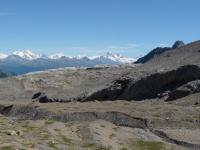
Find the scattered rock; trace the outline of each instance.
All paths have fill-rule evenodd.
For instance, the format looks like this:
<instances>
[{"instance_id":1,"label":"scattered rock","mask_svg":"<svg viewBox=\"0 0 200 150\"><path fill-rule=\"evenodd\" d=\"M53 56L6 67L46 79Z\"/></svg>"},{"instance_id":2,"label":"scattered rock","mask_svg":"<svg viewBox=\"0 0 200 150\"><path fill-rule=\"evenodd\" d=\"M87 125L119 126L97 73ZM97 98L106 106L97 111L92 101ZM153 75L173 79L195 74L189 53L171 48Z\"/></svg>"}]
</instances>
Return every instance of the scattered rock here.
<instances>
[{"instance_id":1,"label":"scattered rock","mask_svg":"<svg viewBox=\"0 0 200 150\"><path fill-rule=\"evenodd\" d=\"M42 103L47 103L52 102L51 99L50 99L46 96L41 96L43 97L39 97L39 102Z\"/></svg>"},{"instance_id":2,"label":"scattered rock","mask_svg":"<svg viewBox=\"0 0 200 150\"><path fill-rule=\"evenodd\" d=\"M35 93L32 98L32 99L36 100L33 102L37 101L41 103L52 103L57 102L62 103L71 102L71 100L70 100L56 99L58 98L53 99L49 98L45 93L39 92L37 93Z\"/></svg>"},{"instance_id":3,"label":"scattered rock","mask_svg":"<svg viewBox=\"0 0 200 150\"><path fill-rule=\"evenodd\" d=\"M21 131L17 131L13 130L11 131L7 131L6 134L10 136L22 136L23 134L23 132Z\"/></svg>"},{"instance_id":4,"label":"scattered rock","mask_svg":"<svg viewBox=\"0 0 200 150\"><path fill-rule=\"evenodd\" d=\"M36 93L35 93L32 98L32 99L36 99L42 95L44 95L44 93L40 92Z\"/></svg>"}]
</instances>

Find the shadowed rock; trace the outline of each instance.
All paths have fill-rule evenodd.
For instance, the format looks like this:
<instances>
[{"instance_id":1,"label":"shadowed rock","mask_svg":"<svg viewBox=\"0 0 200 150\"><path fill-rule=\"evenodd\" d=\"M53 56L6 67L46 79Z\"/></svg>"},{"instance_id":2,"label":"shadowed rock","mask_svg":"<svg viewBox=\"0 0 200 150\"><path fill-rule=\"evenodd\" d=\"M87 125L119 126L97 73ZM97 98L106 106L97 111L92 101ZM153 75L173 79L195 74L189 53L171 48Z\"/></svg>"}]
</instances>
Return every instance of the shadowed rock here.
<instances>
[{"instance_id":1,"label":"shadowed rock","mask_svg":"<svg viewBox=\"0 0 200 150\"><path fill-rule=\"evenodd\" d=\"M44 95L44 93L40 92L36 93L35 93L32 98L32 99L36 99L40 97L42 95Z\"/></svg>"},{"instance_id":2,"label":"shadowed rock","mask_svg":"<svg viewBox=\"0 0 200 150\"><path fill-rule=\"evenodd\" d=\"M177 88L182 85L186 84L186 83L191 81L200 79L200 69L198 66L192 65L187 65L171 71L162 73L156 73L145 77L136 81L128 79L129 80L123 80L118 79L121 81L114 82L114 84L108 88L104 89L92 94L85 99L88 100L120 100L118 99L125 100L142 100L147 99L154 98L158 97L158 94L167 91L171 91Z\"/></svg>"},{"instance_id":3,"label":"shadowed rock","mask_svg":"<svg viewBox=\"0 0 200 150\"><path fill-rule=\"evenodd\" d=\"M199 92L200 92L200 80L197 80L187 83L176 89L170 93L169 92L169 96L166 100L166 101L170 101L180 98L185 97L185 96Z\"/></svg>"}]
</instances>

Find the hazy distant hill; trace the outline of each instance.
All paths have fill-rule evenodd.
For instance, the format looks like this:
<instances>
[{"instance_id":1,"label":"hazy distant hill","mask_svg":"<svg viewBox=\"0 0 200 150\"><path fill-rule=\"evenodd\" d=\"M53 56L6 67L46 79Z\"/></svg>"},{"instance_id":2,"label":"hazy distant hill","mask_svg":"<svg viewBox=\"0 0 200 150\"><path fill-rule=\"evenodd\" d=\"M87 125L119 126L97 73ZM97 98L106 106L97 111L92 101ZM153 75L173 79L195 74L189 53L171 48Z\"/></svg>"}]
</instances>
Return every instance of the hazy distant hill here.
<instances>
[{"instance_id":1,"label":"hazy distant hill","mask_svg":"<svg viewBox=\"0 0 200 150\"><path fill-rule=\"evenodd\" d=\"M1 70L0 71L0 78L5 78L11 76L15 75L12 73L7 73Z\"/></svg>"}]
</instances>

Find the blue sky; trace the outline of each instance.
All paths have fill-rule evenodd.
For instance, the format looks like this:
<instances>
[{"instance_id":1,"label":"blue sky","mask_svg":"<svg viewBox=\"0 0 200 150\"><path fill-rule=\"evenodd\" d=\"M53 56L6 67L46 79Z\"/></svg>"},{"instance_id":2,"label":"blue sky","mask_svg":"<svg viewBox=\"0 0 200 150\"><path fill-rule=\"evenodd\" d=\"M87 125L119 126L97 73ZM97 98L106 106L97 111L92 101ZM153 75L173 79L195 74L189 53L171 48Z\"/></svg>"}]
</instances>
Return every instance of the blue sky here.
<instances>
[{"instance_id":1,"label":"blue sky","mask_svg":"<svg viewBox=\"0 0 200 150\"><path fill-rule=\"evenodd\" d=\"M15 50L21 50L30 49L38 53L44 53L48 54L62 52L68 55L94 55L103 53L109 51L131 57L137 57L143 55L156 46L166 46L170 45L176 40L184 40L186 43L200 39L200 1L198 0L0 0L0 53L10 53Z\"/></svg>"}]
</instances>

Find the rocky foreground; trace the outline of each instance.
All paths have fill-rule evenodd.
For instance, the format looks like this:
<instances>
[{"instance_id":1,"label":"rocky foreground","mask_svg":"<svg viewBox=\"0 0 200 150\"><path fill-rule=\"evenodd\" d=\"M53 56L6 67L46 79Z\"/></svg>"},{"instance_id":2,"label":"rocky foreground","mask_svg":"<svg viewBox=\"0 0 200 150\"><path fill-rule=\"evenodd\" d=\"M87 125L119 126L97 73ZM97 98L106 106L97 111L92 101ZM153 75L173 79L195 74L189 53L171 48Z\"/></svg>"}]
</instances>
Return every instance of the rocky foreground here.
<instances>
[{"instance_id":1,"label":"rocky foreground","mask_svg":"<svg viewBox=\"0 0 200 150\"><path fill-rule=\"evenodd\" d=\"M184 99L179 99L181 100L172 103L152 101L130 102L124 101L120 101L73 103L51 103L43 104L39 103L29 104L1 105L0 109L1 115L2 113L0 126L1 130L0 135L2 137L0 141L3 147L10 147L10 149L18 148L19 149L101 149L181 149L199 149L200 124L200 120L199 116L200 112L200 107L189 100L187 103Z\"/></svg>"}]
</instances>

